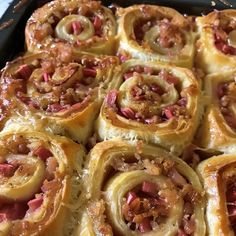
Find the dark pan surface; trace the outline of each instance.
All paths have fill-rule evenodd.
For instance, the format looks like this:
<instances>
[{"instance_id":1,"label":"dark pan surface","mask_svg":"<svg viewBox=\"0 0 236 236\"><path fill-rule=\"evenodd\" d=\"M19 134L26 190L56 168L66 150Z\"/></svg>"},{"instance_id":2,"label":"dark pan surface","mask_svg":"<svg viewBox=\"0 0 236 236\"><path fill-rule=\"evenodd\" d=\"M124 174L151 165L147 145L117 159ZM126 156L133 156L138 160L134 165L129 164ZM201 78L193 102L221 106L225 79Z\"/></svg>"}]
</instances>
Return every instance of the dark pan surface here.
<instances>
[{"instance_id":1,"label":"dark pan surface","mask_svg":"<svg viewBox=\"0 0 236 236\"><path fill-rule=\"evenodd\" d=\"M48 1L46 0L14 0L0 20L0 69L6 64L6 62L21 54L24 50L24 30L26 22L35 9L36 9ZM198 15L205 14L215 9L222 10L220 9L235 8L236 10L236 0L216 0L212 1L208 0L113 0L102 0L103 4L107 6L111 5L113 3L124 7L136 4L140 4L144 3L151 4L167 6L174 8L182 13L192 15ZM9 22L9 26L1 29L3 24Z\"/></svg>"}]
</instances>

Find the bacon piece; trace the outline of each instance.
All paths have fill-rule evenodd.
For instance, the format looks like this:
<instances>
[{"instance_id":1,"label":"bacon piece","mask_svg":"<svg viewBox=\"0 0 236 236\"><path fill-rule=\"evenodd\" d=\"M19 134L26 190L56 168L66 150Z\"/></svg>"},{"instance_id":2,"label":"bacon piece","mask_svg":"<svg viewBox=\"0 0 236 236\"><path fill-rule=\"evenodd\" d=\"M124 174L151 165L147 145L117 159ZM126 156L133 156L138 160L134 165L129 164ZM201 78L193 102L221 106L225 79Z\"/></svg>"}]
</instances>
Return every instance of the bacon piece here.
<instances>
[{"instance_id":1,"label":"bacon piece","mask_svg":"<svg viewBox=\"0 0 236 236\"><path fill-rule=\"evenodd\" d=\"M144 181L142 184L142 186L141 190L146 193L156 194L157 192L157 188L156 184L153 183L148 181Z\"/></svg>"},{"instance_id":2,"label":"bacon piece","mask_svg":"<svg viewBox=\"0 0 236 236\"><path fill-rule=\"evenodd\" d=\"M186 107L187 103L187 98L185 97L181 98L177 103L178 105L182 107Z\"/></svg>"},{"instance_id":3,"label":"bacon piece","mask_svg":"<svg viewBox=\"0 0 236 236\"><path fill-rule=\"evenodd\" d=\"M8 219L6 213L0 213L0 223L4 221L7 221Z\"/></svg>"},{"instance_id":4,"label":"bacon piece","mask_svg":"<svg viewBox=\"0 0 236 236\"><path fill-rule=\"evenodd\" d=\"M49 150L43 146L39 146L37 149L33 150L33 155L40 156L38 157L44 161L48 160L46 159L48 158L53 156L53 155L50 150Z\"/></svg>"},{"instance_id":5,"label":"bacon piece","mask_svg":"<svg viewBox=\"0 0 236 236\"><path fill-rule=\"evenodd\" d=\"M175 86L179 84L179 79L174 76L173 76L169 74L164 78L169 84L173 84Z\"/></svg>"},{"instance_id":6,"label":"bacon piece","mask_svg":"<svg viewBox=\"0 0 236 236\"><path fill-rule=\"evenodd\" d=\"M226 197L228 202L232 202L236 201L236 186L232 186L232 187L228 189L226 193Z\"/></svg>"},{"instance_id":7,"label":"bacon piece","mask_svg":"<svg viewBox=\"0 0 236 236\"><path fill-rule=\"evenodd\" d=\"M188 235L192 235L190 234L194 233L195 229L195 221L193 217L192 217L188 220L184 218L183 219L182 224L183 222L183 226L184 232Z\"/></svg>"},{"instance_id":8,"label":"bacon piece","mask_svg":"<svg viewBox=\"0 0 236 236\"><path fill-rule=\"evenodd\" d=\"M152 230L151 222L149 218L144 218L140 224L139 224L138 228L141 233L143 233L148 232Z\"/></svg>"},{"instance_id":9,"label":"bacon piece","mask_svg":"<svg viewBox=\"0 0 236 236\"><path fill-rule=\"evenodd\" d=\"M154 83L150 85L150 87L151 91L152 91L160 95L160 96L164 94L164 92L163 88L158 85Z\"/></svg>"},{"instance_id":10,"label":"bacon piece","mask_svg":"<svg viewBox=\"0 0 236 236\"><path fill-rule=\"evenodd\" d=\"M130 191L129 193L128 191L127 197L127 201L126 199L127 203L128 204L129 204L138 197L137 196L135 193L135 192Z\"/></svg>"},{"instance_id":11,"label":"bacon piece","mask_svg":"<svg viewBox=\"0 0 236 236\"><path fill-rule=\"evenodd\" d=\"M83 75L86 77L96 77L97 74L96 69L90 68L83 68Z\"/></svg>"},{"instance_id":12,"label":"bacon piece","mask_svg":"<svg viewBox=\"0 0 236 236\"><path fill-rule=\"evenodd\" d=\"M133 72L128 72L123 75L124 80L127 80L133 76Z\"/></svg>"},{"instance_id":13,"label":"bacon piece","mask_svg":"<svg viewBox=\"0 0 236 236\"><path fill-rule=\"evenodd\" d=\"M27 203L29 207L29 210L27 211L32 212L33 212L41 206L43 202L43 197L42 195L36 198L31 200Z\"/></svg>"},{"instance_id":14,"label":"bacon piece","mask_svg":"<svg viewBox=\"0 0 236 236\"><path fill-rule=\"evenodd\" d=\"M116 90L113 90L109 91L106 97L106 102L109 107L113 107L115 105L118 94L118 91Z\"/></svg>"},{"instance_id":15,"label":"bacon piece","mask_svg":"<svg viewBox=\"0 0 236 236\"><path fill-rule=\"evenodd\" d=\"M32 73L32 71L29 65L25 64L20 66L19 65L19 69L15 72L23 79L28 79Z\"/></svg>"},{"instance_id":16,"label":"bacon piece","mask_svg":"<svg viewBox=\"0 0 236 236\"><path fill-rule=\"evenodd\" d=\"M15 168L13 165L9 164L0 164L0 175L7 177L12 176L14 174Z\"/></svg>"},{"instance_id":17,"label":"bacon piece","mask_svg":"<svg viewBox=\"0 0 236 236\"><path fill-rule=\"evenodd\" d=\"M3 220L13 220L22 219L25 215L27 209L25 204L20 202L20 203L7 204L3 205L0 209L0 214Z\"/></svg>"},{"instance_id":18,"label":"bacon piece","mask_svg":"<svg viewBox=\"0 0 236 236\"><path fill-rule=\"evenodd\" d=\"M64 109L64 107L58 103L56 103L48 105L47 111L50 112L58 112Z\"/></svg>"},{"instance_id":19,"label":"bacon piece","mask_svg":"<svg viewBox=\"0 0 236 236\"><path fill-rule=\"evenodd\" d=\"M128 108L121 108L121 112L126 118L134 120L135 118L135 113L132 109L127 107Z\"/></svg>"},{"instance_id":20,"label":"bacon piece","mask_svg":"<svg viewBox=\"0 0 236 236\"><path fill-rule=\"evenodd\" d=\"M72 23L71 28L72 26L72 31L74 35L79 35L82 31L83 29L81 23L78 21L76 21Z\"/></svg>"}]
</instances>

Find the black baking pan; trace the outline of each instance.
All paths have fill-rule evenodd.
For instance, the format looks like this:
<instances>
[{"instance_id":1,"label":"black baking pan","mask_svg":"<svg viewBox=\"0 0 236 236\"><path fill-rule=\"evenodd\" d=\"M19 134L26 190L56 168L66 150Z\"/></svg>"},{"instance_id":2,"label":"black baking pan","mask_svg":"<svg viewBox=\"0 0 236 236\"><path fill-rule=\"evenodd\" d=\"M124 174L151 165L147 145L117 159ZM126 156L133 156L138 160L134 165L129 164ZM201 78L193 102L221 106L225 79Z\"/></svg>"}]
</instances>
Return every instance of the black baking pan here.
<instances>
[{"instance_id":1,"label":"black baking pan","mask_svg":"<svg viewBox=\"0 0 236 236\"><path fill-rule=\"evenodd\" d=\"M6 62L21 54L24 50L24 30L26 22L35 9L49 1L46 0L14 0L0 20L0 69L6 64ZM194 15L198 15L205 14L215 9L221 10L223 9L232 8L236 9L236 0L216 0L212 1L208 0L113 0L102 0L103 4L107 6L111 5L113 3L124 7L136 4L146 3L151 4L167 6L172 7L184 14Z\"/></svg>"}]
</instances>

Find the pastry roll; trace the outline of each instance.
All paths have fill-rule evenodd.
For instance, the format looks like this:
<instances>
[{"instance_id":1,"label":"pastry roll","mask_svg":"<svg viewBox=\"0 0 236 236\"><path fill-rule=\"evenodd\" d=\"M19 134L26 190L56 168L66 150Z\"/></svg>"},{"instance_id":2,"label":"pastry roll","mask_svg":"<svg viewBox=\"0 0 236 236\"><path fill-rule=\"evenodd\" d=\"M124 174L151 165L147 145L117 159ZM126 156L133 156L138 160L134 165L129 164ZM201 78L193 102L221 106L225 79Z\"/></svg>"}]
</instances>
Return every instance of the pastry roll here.
<instances>
[{"instance_id":1,"label":"pastry roll","mask_svg":"<svg viewBox=\"0 0 236 236\"><path fill-rule=\"evenodd\" d=\"M235 181L236 175L236 154L224 154L226 155L215 156L200 163L197 169L200 176L204 184L204 186L207 196L206 219L207 223L208 233L209 236L218 236L223 235L232 236L236 234L236 229L235 225L236 221L235 215L236 209L235 203L236 199L235 195L236 191Z\"/></svg>"},{"instance_id":2,"label":"pastry roll","mask_svg":"<svg viewBox=\"0 0 236 236\"><path fill-rule=\"evenodd\" d=\"M96 145L89 154L85 169L86 195L89 200L86 207L83 219L78 231L78 235L150 235L164 235L168 236L173 235L196 235L201 236L205 235L204 210L204 199L201 185L196 174L185 162L161 149L156 147L147 145L140 142L126 142L118 139L103 142Z\"/></svg>"},{"instance_id":3,"label":"pastry roll","mask_svg":"<svg viewBox=\"0 0 236 236\"><path fill-rule=\"evenodd\" d=\"M70 137L74 140L85 144L92 131L94 121L98 114L105 91L111 86L110 80L112 75L112 70L118 59L111 57L96 57L85 54L71 54L67 51L63 51L64 47L55 54L43 52L38 54L22 57L8 64L3 71L1 85L3 94L13 106L11 123L22 123L23 127L25 122L31 124L33 129L43 130L45 129L54 133Z\"/></svg>"},{"instance_id":4,"label":"pastry roll","mask_svg":"<svg viewBox=\"0 0 236 236\"><path fill-rule=\"evenodd\" d=\"M161 65L150 62L143 62L136 60L129 60L121 66L120 71L114 75L119 89L110 91L107 95L102 106L96 125L96 129L100 140L110 139L114 137L119 137L123 139L134 140L134 139L143 140L148 143L158 144L179 154L182 150L191 140L198 125L202 110L200 102L201 98L200 85L200 81L198 81L190 70L183 68Z\"/></svg>"},{"instance_id":5,"label":"pastry roll","mask_svg":"<svg viewBox=\"0 0 236 236\"><path fill-rule=\"evenodd\" d=\"M75 226L74 223L77 219L80 195L82 191L82 185L79 176L81 173L84 150L81 145L77 144L66 138L36 132L18 131L1 132L0 137L0 197L1 201L0 206L0 235L5 236L10 235L14 236L21 235L56 235L60 236L70 235Z\"/></svg>"},{"instance_id":6,"label":"pastry roll","mask_svg":"<svg viewBox=\"0 0 236 236\"><path fill-rule=\"evenodd\" d=\"M217 73L210 75L205 78L205 89L207 97L207 106L205 115L200 128L197 140L198 143L201 147L220 151L229 153L230 152L236 152L236 146L235 144L236 140L236 87L235 80L236 70L233 70L225 72Z\"/></svg>"},{"instance_id":7,"label":"pastry roll","mask_svg":"<svg viewBox=\"0 0 236 236\"><path fill-rule=\"evenodd\" d=\"M214 11L207 15L202 17L198 17L196 21L198 26L200 35L200 39L198 43L198 54L196 62L206 73L211 73L221 71L226 71L229 69L234 69L236 65L236 10L230 9L231 10Z\"/></svg>"},{"instance_id":8,"label":"pastry roll","mask_svg":"<svg viewBox=\"0 0 236 236\"><path fill-rule=\"evenodd\" d=\"M99 54L107 54L111 55L115 53L116 49L116 22L112 12L107 8L101 5L99 1L74 0L68 1L55 0L36 10L28 21L26 26L25 33L26 43L28 51L33 52L38 52L52 47L56 47L59 42L63 42L64 44L69 45L76 51L84 51Z\"/></svg>"},{"instance_id":9,"label":"pastry roll","mask_svg":"<svg viewBox=\"0 0 236 236\"><path fill-rule=\"evenodd\" d=\"M195 51L194 46L196 35L193 31L191 23L183 16L175 10L170 8L150 5L136 5L117 11L120 16L118 26L118 34L120 42L119 48L121 52L127 53L132 57L147 61L155 61L174 64L183 67L191 68L193 63L193 59Z\"/></svg>"}]
</instances>

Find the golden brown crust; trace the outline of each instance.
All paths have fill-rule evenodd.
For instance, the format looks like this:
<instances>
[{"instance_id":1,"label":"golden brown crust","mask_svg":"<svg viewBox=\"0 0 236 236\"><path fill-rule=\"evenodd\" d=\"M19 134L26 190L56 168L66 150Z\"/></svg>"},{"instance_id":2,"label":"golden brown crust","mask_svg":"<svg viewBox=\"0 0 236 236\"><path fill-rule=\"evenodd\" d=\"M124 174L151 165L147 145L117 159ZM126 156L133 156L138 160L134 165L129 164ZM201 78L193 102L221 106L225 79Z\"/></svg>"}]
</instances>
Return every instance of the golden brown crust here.
<instances>
[{"instance_id":1,"label":"golden brown crust","mask_svg":"<svg viewBox=\"0 0 236 236\"><path fill-rule=\"evenodd\" d=\"M228 196L226 196L228 182L232 179L233 181L235 178L235 174L236 156L233 154L229 154L227 155L215 156L206 160L199 164L197 170L202 181L204 185L205 190L207 194L207 199L206 218L209 236L218 235L234 235L234 231L232 229L230 225L229 217L227 207L227 200Z\"/></svg>"},{"instance_id":2,"label":"golden brown crust","mask_svg":"<svg viewBox=\"0 0 236 236\"><path fill-rule=\"evenodd\" d=\"M156 61L191 68L193 63L193 59L195 52L194 48L195 34L192 30L192 25L179 13L173 9L164 7L149 5L135 5L120 10L119 15L120 13L118 33L120 41L120 47L121 53L126 52L132 57L147 61Z\"/></svg>"},{"instance_id":3,"label":"golden brown crust","mask_svg":"<svg viewBox=\"0 0 236 236\"><path fill-rule=\"evenodd\" d=\"M66 138L32 131L24 131L19 127L13 131L4 132L0 134L1 156L1 190L0 194L1 198L1 214L6 217L0 224L0 231L2 235L16 235L20 232L25 235L33 235L38 233L39 228L42 235L56 234L57 235L69 235L73 229L73 218L77 217L77 213L79 205L77 202L79 198L82 188L81 182L77 179L81 173L84 154L84 150L82 146L77 144ZM3 166L12 166L13 172L9 173ZM4 199L15 199L14 202L4 202ZM10 182L14 187L9 189ZM72 204L73 209L69 209ZM9 214L9 209L12 209Z\"/></svg>"},{"instance_id":4,"label":"golden brown crust","mask_svg":"<svg viewBox=\"0 0 236 236\"><path fill-rule=\"evenodd\" d=\"M63 44L68 45L76 52L83 51L95 53L99 54L112 55L115 53L117 45L115 36L116 32L116 22L112 13L109 9L101 5L100 1L82 1L78 0L68 1L59 1L55 0L36 10L27 23L25 31L27 49L31 52L37 52L50 49L52 47L57 47L58 42L63 42Z\"/></svg>"},{"instance_id":5,"label":"golden brown crust","mask_svg":"<svg viewBox=\"0 0 236 236\"><path fill-rule=\"evenodd\" d=\"M158 144L176 153L180 153L186 144L190 143L196 129L202 113L200 85L202 83L196 79L190 70L176 67L160 65L149 62L143 62L136 60L129 60L121 66L120 71L115 75L118 89L113 91L109 92L104 102L98 119L96 123L96 129L100 139L104 140L116 137L131 140L142 140L148 143L153 143Z\"/></svg>"},{"instance_id":6,"label":"golden brown crust","mask_svg":"<svg viewBox=\"0 0 236 236\"><path fill-rule=\"evenodd\" d=\"M196 60L196 64L202 68L207 73L212 73L222 71L226 71L230 69L234 69L236 64L236 48L234 44L229 44L230 35L236 28L236 11L231 9L230 10L216 11L210 13L206 16L198 17L196 21L199 29L200 37L198 44L198 54Z\"/></svg>"}]
</instances>

